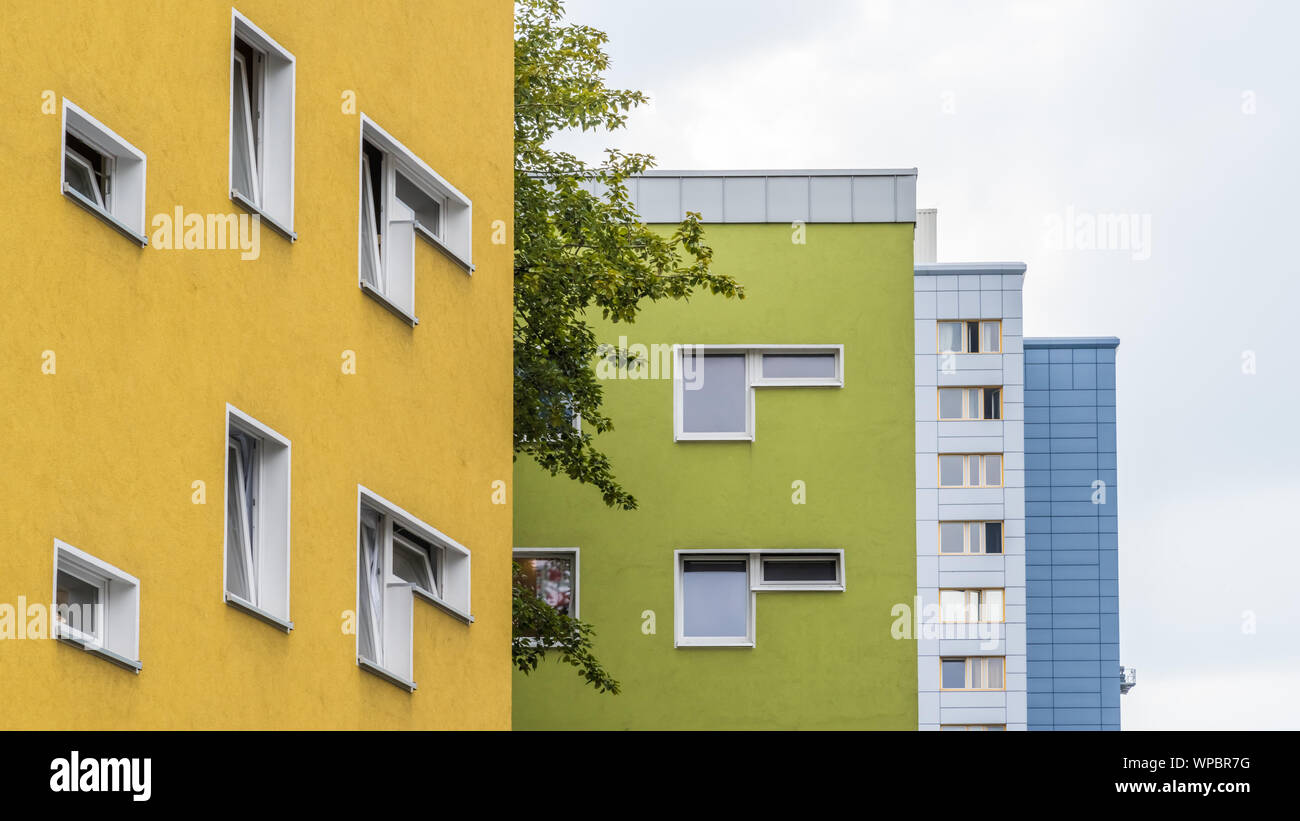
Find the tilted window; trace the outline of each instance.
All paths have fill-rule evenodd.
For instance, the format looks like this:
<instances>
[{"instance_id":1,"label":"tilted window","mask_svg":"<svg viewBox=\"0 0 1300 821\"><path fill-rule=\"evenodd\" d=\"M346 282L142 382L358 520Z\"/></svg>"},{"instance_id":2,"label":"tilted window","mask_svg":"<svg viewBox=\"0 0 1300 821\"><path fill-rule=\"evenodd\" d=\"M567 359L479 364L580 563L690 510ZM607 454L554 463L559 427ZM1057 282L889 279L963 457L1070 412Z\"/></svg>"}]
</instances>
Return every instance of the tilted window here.
<instances>
[{"instance_id":1,"label":"tilted window","mask_svg":"<svg viewBox=\"0 0 1300 821\"><path fill-rule=\"evenodd\" d=\"M293 240L294 192L294 135L296 59L247 18L232 10L230 138L230 197L244 207L257 213L273 228Z\"/></svg>"}]
</instances>

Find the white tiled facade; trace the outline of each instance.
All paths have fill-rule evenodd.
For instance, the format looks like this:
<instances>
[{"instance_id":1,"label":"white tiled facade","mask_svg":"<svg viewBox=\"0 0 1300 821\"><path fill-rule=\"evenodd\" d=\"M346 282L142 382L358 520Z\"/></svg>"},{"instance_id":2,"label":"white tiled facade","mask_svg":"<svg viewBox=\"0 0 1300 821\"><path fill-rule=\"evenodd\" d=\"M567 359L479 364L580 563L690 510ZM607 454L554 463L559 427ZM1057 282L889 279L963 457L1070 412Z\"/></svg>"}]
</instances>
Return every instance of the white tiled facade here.
<instances>
[{"instance_id":1,"label":"white tiled facade","mask_svg":"<svg viewBox=\"0 0 1300 821\"><path fill-rule=\"evenodd\" d=\"M936 731L943 725L1005 725L1008 730L1025 730L1027 718L1026 685L1024 423L1024 369L1021 298L1025 265L1020 263L985 263L977 264L917 264L914 278L916 441L917 600L925 623L937 607L940 588L1004 588L1006 623L985 625L989 637L962 637L963 624L921 625L918 644L919 728ZM938 453L1002 453L1005 479L1001 488L938 488ZM942 521L1003 521L1004 548L1003 555L939 556L938 523ZM937 388L951 386L1003 387L1002 419L989 421L937 421ZM940 658L965 656L1005 656L1006 690L940 690ZM1001 319L1002 323L1002 353L939 354L936 321L941 320Z\"/></svg>"}]
</instances>

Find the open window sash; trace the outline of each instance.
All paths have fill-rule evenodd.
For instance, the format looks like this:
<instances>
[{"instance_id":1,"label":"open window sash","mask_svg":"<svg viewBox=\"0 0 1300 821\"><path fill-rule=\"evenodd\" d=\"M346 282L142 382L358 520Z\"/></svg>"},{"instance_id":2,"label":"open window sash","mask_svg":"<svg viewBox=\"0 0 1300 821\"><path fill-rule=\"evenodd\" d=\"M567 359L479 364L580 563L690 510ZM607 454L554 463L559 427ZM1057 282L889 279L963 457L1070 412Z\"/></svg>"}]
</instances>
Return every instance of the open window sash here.
<instances>
[{"instance_id":1,"label":"open window sash","mask_svg":"<svg viewBox=\"0 0 1300 821\"><path fill-rule=\"evenodd\" d=\"M262 207L260 187L260 178L254 120L255 114L249 92L250 69L243 54L235 51L233 56L232 75L232 120L233 184L236 190L251 201L258 209Z\"/></svg>"}]
</instances>

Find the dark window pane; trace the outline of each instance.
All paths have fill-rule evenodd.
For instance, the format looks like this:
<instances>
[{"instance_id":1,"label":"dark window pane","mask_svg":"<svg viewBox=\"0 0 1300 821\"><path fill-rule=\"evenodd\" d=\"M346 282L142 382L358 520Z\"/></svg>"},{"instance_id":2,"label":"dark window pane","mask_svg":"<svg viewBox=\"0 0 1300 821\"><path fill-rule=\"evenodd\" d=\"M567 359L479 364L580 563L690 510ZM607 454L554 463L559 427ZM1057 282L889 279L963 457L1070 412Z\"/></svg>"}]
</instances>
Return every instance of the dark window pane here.
<instances>
[{"instance_id":1,"label":"dark window pane","mask_svg":"<svg viewBox=\"0 0 1300 821\"><path fill-rule=\"evenodd\" d=\"M763 560L763 579L768 582L803 582L807 581L834 582L837 578L837 561L833 558L822 558L821 557L796 560Z\"/></svg>"},{"instance_id":2,"label":"dark window pane","mask_svg":"<svg viewBox=\"0 0 1300 821\"><path fill-rule=\"evenodd\" d=\"M967 322L968 352L975 353L980 352L980 335L978 322Z\"/></svg>"},{"instance_id":3,"label":"dark window pane","mask_svg":"<svg viewBox=\"0 0 1300 821\"><path fill-rule=\"evenodd\" d=\"M984 410L983 419L995 420L1000 418L1000 389L996 388L984 389Z\"/></svg>"},{"instance_id":4,"label":"dark window pane","mask_svg":"<svg viewBox=\"0 0 1300 821\"><path fill-rule=\"evenodd\" d=\"M986 536L986 545L985 552L989 554L998 554L1002 553L1002 522L985 522Z\"/></svg>"}]
</instances>

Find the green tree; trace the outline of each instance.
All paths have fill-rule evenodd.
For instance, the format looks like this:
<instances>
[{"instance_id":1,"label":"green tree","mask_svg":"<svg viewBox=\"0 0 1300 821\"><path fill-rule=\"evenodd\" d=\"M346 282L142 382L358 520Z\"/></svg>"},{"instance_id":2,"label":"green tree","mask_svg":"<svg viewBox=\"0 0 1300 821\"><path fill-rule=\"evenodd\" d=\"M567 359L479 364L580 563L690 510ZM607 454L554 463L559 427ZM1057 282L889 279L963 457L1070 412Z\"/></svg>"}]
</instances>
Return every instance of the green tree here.
<instances>
[{"instance_id":1,"label":"green tree","mask_svg":"<svg viewBox=\"0 0 1300 821\"><path fill-rule=\"evenodd\" d=\"M607 88L603 75L608 70L607 35L595 28L564 22L563 0L518 0L515 13L514 452L529 456L544 469L594 487L608 506L632 510L637 499L616 480L610 460L596 447L593 437L613 430L613 421L602 411L602 390L594 371L600 355L631 368L641 364L624 349L598 344L590 320L598 314L606 322L633 323L644 300L686 299L698 291L743 299L743 289L729 276L714 274L698 215L691 214L669 234L652 230L641 222L627 195L626 180L653 167L653 156L607 149L603 162L594 165L547 146L553 135L566 130L613 131L624 126L629 110L648 101L642 92ZM618 686L590 655L592 628L578 620L541 618L534 591L521 586L516 573L514 665L527 674L550 648L603 691L617 692ZM573 427L574 416L580 417L582 430Z\"/></svg>"}]
</instances>

